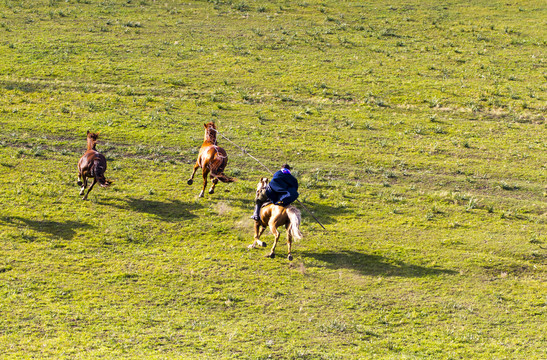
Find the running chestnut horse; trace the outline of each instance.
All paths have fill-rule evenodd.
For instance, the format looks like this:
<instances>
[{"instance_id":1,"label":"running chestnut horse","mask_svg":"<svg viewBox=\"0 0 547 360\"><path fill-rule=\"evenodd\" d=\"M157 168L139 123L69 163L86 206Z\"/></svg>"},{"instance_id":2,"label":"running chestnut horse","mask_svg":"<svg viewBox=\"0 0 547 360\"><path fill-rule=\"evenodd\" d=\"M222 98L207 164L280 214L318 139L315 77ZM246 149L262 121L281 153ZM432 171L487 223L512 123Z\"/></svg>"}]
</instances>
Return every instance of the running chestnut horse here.
<instances>
[{"instance_id":1,"label":"running chestnut horse","mask_svg":"<svg viewBox=\"0 0 547 360\"><path fill-rule=\"evenodd\" d=\"M95 149L98 137L98 133L92 133L87 130L87 150L78 162L78 185L82 187L79 195L84 195L82 200L86 200L94 185L98 182L101 187L108 187L113 182L106 179L104 173L107 168L107 163L105 157ZM94 178L89 189L84 196L88 178Z\"/></svg>"},{"instance_id":2,"label":"running chestnut horse","mask_svg":"<svg viewBox=\"0 0 547 360\"><path fill-rule=\"evenodd\" d=\"M294 260L291 251L291 247L293 239L300 240L303 236L300 230L301 214L297 208L291 205L285 207L274 204L270 202L263 205L260 211L260 221L255 221L254 230L254 242L247 247L250 249L260 246L265 247L266 243L260 240L260 237L268 226L271 232L274 236L274 242L270 252L266 257L275 258L275 249L280 236L277 227L285 225L287 232L288 260ZM268 179L263 177L257 185L257 194L263 189L267 187L269 183Z\"/></svg>"},{"instance_id":3,"label":"running chestnut horse","mask_svg":"<svg viewBox=\"0 0 547 360\"><path fill-rule=\"evenodd\" d=\"M219 180L226 183L232 182L236 179L227 176L223 173L228 161L227 153L224 149L218 146L216 138L217 132L214 122L210 122L204 125L205 129L204 141L199 151L198 157L191 176L187 182L189 186L193 184L193 178L198 168L202 168L203 184L199 197L203 197L207 184L207 177L209 173L212 180L212 185L208 193L213 195L215 187Z\"/></svg>"}]
</instances>

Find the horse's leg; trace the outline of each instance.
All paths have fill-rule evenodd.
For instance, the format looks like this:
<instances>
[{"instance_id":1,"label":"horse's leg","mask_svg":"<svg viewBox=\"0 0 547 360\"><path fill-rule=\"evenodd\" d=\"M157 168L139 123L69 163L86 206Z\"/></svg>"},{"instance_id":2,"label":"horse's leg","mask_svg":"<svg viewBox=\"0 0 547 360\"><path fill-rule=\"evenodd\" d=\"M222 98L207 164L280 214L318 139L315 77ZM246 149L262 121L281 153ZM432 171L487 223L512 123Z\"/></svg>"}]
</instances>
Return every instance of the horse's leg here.
<instances>
[{"instance_id":1,"label":"horse's leg","mask_svg":"<svg viewBox=\"0 0 547 360\"><path fill-rule=\"evenodd\" d=\"M82 180L83 180L82 184L81 185L82 187L80 191L79 195L84 195L86 187L87 187L87 177L84 176Z\"/></svg>"},{"instance_id":2,"label":"horse's leg","mask_svg":"<svg viewBox=\"0 0 547 360\"><path fill-rule=\"evenodd\" d=\"M292 236L290 231L289 229L290 225L289 223L286 227L287 229L287 237L288 255L288 260L291 261L293 260L293 257L291 253L292 241Z\"/></svg>"},{"instance_id":3,"label":"horse's leg","mask_svg":"<svg viewBox=\"0 0 547 360\"><path fill-rule=\"evenodd\" d=\"M90 187L83 199L83 200L87 200L87 198L90 192L97 181L98 180L94 177Z\"/></svg>"},{"instance_id":4,"label":"horse's leg","mask_svg":"<svg viewBox=\"0 0 547 360\"><path fill-rule=\"evenodd\" d=\"M280 234L277 230L275 222L271 221L269 225L270 229L270 230L274 236L274 241L270 254L266 255L266 257L273 258L275 257L275 250Z\"/></svg>"},{"instance_id":5,"label":"horse's leg","mask_svg":"<svg viewBox=\"0 0 547 360\"><path fill-rule=\"evenodd\" d=\"M265 231L266 227L262 227L259 223L255 221L254 228L254 242L250 245L247 247L250 249L255 248L258 246L266 247L264 246L268 245L264 242L260 240L260 237L263 233Z\"/></svg>"},{"instance_id":6,"label":"horse's leg","mask_svg":"<svg viewBox=\"0 0 547 360\"><path fill-rule=\"evenodd\" d=\"M213 194L214 192L215 187L219 180L217 178L213 178L212 181L212 185L209 191L209 194Z\"/></svg>"},{"instance_id":7,"label":"horse's leg","mask_svg":"<svg viewBox=\"0 0 547 360\"><path fill-rule=\"evenodd\" d=\"M206 165L205 167L204 165L203 170L203 186L201 191L199 195L199 197L204 197L204 192L207 186L207 177L209 173L209 170Z\"/></svg>"},{"instance_id":8,"label":"horse's leg","mask_svg":"<svg viewBox=\"0 0 547 360\"><path fill-rule=\"evenodd\" d=\"M200 167L198 162L197 161L193 168L193 171L190 178L188 179L187 183L188 185L192 185L193 183L193 179L196 172L199 167Z\"/></svg>"},{"instance_id":9,"label":"horse's leg","mask_svg":"<svg viewBox=\"0 0 547 360\"><path fill-rule=\"evenodd\" d=\"M267 244L265 242L261 241L259 241L259 245L263 246L261 247L266 247ZM266 229L266 227L262 227L262 228L258 237L260 238L260 237Z\"/></svg>"},{"instance_id":10,"label":"horse's leg","mask_svg":"<svg viewBox=\"0 0 547 360\"><path fill-rule=\"evenodd\" d=\"M78 172L78 177L77 184L78 186L82 186L83 185L82 178L82 174L80 170Z\"/></svg>"}]
</instances>

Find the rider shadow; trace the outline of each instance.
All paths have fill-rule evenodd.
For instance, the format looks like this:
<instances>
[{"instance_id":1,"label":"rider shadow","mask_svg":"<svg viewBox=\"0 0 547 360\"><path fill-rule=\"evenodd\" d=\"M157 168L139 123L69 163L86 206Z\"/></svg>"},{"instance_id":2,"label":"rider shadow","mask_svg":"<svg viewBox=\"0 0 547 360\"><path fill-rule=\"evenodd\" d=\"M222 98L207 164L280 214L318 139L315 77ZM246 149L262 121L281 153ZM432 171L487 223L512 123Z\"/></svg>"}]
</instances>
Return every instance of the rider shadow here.
<instances>
[{"instance_id":1,"label":"rider shadow","mask_svg":"<svg viewBox=\"0 0 547 360\"><path fill-rule=\"evenodd\" d=\"M336 270L343 269L347 269L356 271L363 275L371 276L412 277L422 277L442 275L452 275L457 273L451 270L432 268L409 264L399 261L391 260L382 256L365 254L354 251L342 251L340 252L324 252L320 253L310 252L305 252L301 255L326 263L327 268Z\"/></svg>"},{"instance_id":2,"label":"rider shadow","mask_svg":"<svg viewBox=\"0 0 547 360\"><path fill-rule=\"evenodd\" d=\"M198 217L191 212L204 207L197 203L184 203L178 200L169 200L165 202L161 201L149 200L134 198L130 198L125 200L126 203L132 210L143 213L147 213L158 217L165 221L177 221L181 219L189 219ZM112 204L113 206L124 209L127 207Z\"/></svg>"},{"instance_id":3,"label":"rider shadow","mask_svg":"<svg viewBox=\"0 0 547 360\"><path fill-rule=\"evenodd\" d=\"M15 216L10 216L8 217L2 217L1 220L16 227L26 226L37 232L47 233L51 235L56 236L65 240L71 240L76 234L76 229L83 228L90 228L95 227L87 223L76 221L68 221L62 222L47 220L33 220Z\"/></svg>"}]
</instances>

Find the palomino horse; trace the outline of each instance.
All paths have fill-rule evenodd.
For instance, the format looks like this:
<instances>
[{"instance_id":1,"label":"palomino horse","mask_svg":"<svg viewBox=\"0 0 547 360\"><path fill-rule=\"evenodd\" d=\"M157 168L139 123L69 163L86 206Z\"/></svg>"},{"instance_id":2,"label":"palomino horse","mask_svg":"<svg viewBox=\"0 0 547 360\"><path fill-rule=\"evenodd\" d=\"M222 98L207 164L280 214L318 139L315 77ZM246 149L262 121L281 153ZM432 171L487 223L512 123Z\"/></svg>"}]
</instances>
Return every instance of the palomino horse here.
<instances>
[{"instance_id":1,"label":"palomino horse","mask_svg":"<svg viewBox=\"0 0 547 360\"><path fill-rule=\"evenodd\" d=\"M277 227L285 225L287 232L288 260L292 260L291 247L293 239L300 240L303 236L300 230L301 214L297 208L291 205L287 207L276 205L272 203L267 203L260 209L260 222L255 221L254 234L254 242L248 246L250 250L259 246L265 247L267 244L259 239L267 227L269 226L271 232L274 236L274 242L270 253L265 257L275 258L275 249L280 236ZM261 178L257 186L257 194L268 186L269 182L268 178Z\"/></svg>"},{"instance_id":2,"label":"palomino horse","mask_svg":"<svg viewBox=\"0 0 547 360\"><path fill-rule=\"evenodd\" d=\"M208 193L213 195L215 186L219 180L226 183L232 182L236 179L226 176L223 172L227 164L228 160L227 154L225 150L217 145L216 137L217 133L216 127L213 122L210 122L204 125L205 129L204 141L199 151L198 157L191 176L187 182L189 186L192 185L194 176L198 168L202 168L203 184L199 197L203 197L207 184L207 177L209 173L212 179L212 185Z\"/></svg>"},{"instance_id":3,"label":"palomino horse","mask_svg":"<svg viewBox=\"0 0 547 360\"><path fill-rule=\"evenodd\" d=\"M94 185L98 182L100 186L107 187L113 182L106 179L104 173L107 168L107 163L105 157L95 149L98 137L98 134L87 131L87 150L78 162L78 185L82 187L79 195L84 195L83 200L86 200ZM94 178L89 189L85 195L84 194L87 184L87 178Z\"/></svg>"}]
</instances>

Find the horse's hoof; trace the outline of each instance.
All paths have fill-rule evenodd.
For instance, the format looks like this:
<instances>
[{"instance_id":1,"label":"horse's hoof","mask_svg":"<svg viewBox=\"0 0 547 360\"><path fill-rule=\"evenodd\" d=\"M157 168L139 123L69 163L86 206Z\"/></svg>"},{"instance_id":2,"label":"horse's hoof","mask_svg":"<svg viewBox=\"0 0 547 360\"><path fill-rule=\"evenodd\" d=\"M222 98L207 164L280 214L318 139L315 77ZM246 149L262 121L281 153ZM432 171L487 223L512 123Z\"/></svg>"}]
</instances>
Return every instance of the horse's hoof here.
<instances>
[{"instance_id":1,"label":"horse's hoof","mask_svg":"<svg viewBox=\"0 0 547 360\"><path fill-rule=\"evenodd\" d=\"M274 257L275 259L275 253L272 253L265 256L265 257L273 259Z\"/></svg>"},{"instance_id":2,"label":"horse's hoof","mask_svg":"<svg viewBox=\"0 0 547 360\"><path fill-rule=\"evenodd\" d=\"M264 242L262 242L261 245L262 247L266 247L268 245Z\"/></svg>"},{"instance_id":3,"label":"horse's hoof","mask_svg":"<svg viewBox=\"0 0 547 360\"><path fill-rule=\"evenodd\" d=\"M291 261L293 260L293 257L290 253L288 256L288 260Z\"/></svg>"},{"instance_id":4,"label":"horse's hoof","mask_svg":"<svg viewBox=\"0 0 547 360\"><path fill-rule=\"evenodd\" d=\"M198 197L201 198L205 197L204 196L203 192L201 192Z\"/></svg>"},{"instance_id":5,"label":"horse's hoof","mask_svg":"<svg viewBox=\"0 0 547 360\"><path fill-rule=\"evenodd\" d=\"M78 181L77 184L78 186L82 186L83 184L83 182L82 181Z\"/></svg>"},{"instance_id":6,"label":"horse's hoof","mask_svg":"<svg viewBox=\"0 0 547 360\"><path fill-rule=\"evenodd\" d=\"M214 190L209 190L209 194L214 194Z\"/></svg>"},{"instance_id":7,"label":"horse's hoof","mask_svg":"<svg viewBox=\"0 0 547 360\"><path fill-rule=\"evenodd\" d=\"M193 184L193 180L191 179L190 178L187 182L188 185L192 185Z\"/></svg>"}]
</instances>

